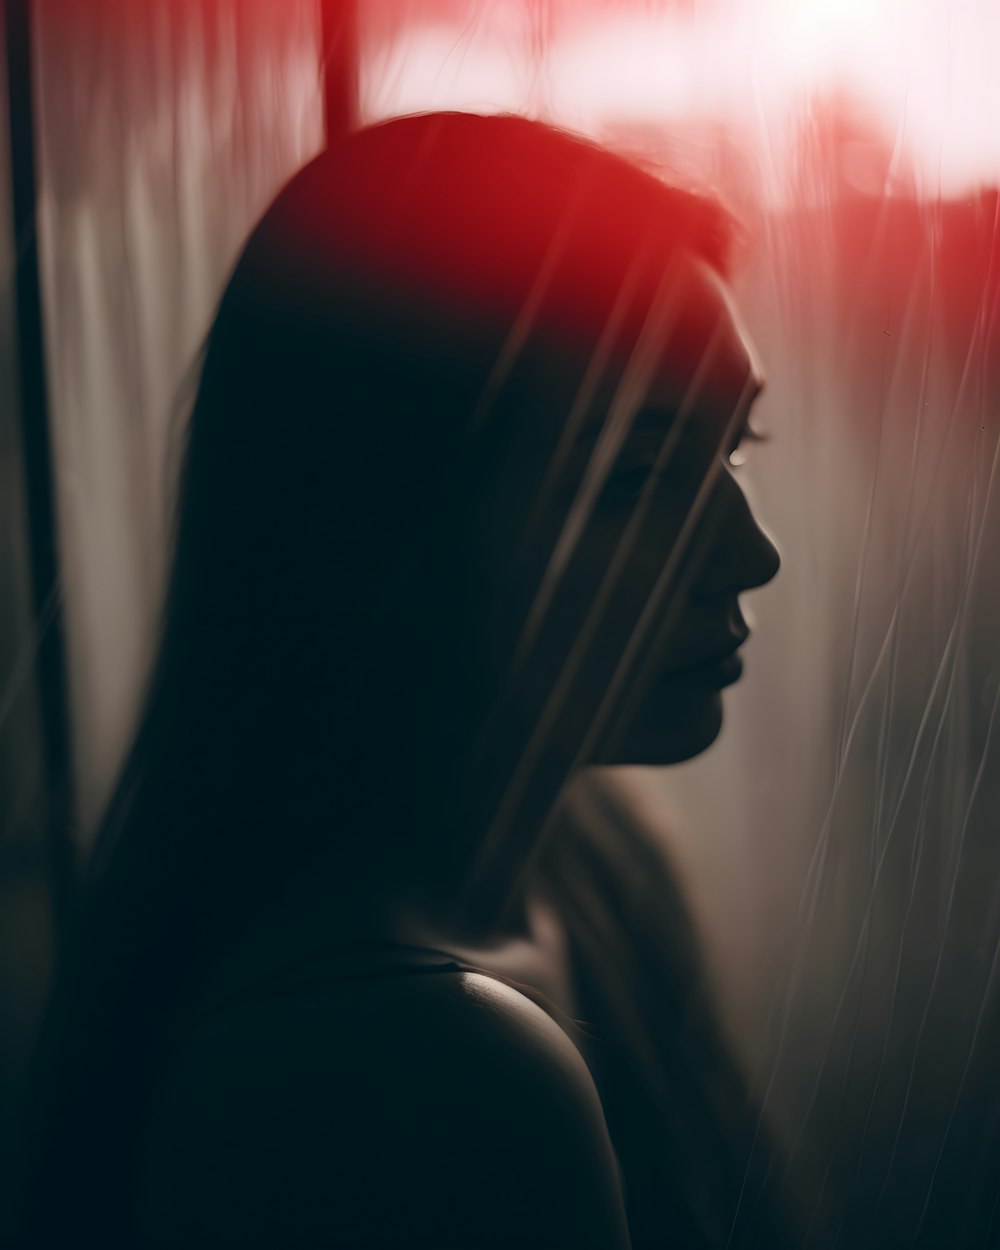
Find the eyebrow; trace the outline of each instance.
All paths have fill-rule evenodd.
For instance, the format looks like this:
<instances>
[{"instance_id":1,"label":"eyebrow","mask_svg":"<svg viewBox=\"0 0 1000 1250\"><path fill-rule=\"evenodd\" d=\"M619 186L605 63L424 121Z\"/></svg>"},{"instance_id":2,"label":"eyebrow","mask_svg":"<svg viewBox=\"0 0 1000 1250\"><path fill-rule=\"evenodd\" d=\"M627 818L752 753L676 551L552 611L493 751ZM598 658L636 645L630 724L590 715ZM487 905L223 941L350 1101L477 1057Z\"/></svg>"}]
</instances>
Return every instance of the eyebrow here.
<instances>
[{"instance_id":1,"label":"eyebrow","mask_svg":"<svg viewBox=\"0 0 1000 1250\"><path fill-rule=\"evenodd\" d=\"M637 410L629 428L628 436L637 431L652 430L667 430L678 415L678 409L655 403L643 403ZM747 381L736 396L730 413L734 415L742 408L738 429L742 431L749 419L750 412L754 404L766 387L766 379L751 368ZM599 435L605 426L607 417L606 413L587 420L580 428L576 442Z\"/></svg>"}]
</instances>

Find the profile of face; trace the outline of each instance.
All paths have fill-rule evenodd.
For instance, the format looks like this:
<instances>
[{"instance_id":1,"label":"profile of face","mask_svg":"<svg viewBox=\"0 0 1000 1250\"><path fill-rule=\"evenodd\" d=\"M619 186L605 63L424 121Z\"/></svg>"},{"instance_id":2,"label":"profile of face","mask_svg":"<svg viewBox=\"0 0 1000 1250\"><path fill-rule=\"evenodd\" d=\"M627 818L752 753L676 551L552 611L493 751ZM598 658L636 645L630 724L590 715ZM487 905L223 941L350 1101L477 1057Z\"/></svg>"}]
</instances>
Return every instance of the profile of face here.
<instances>
[{"instance_id":1,"label":"profile of face","mask_svg":"<svg viewBox=\"0 0 1000 1250\"><path fill-rule=\"evenodd\" d=\"M551 368L535 382L532 420L521 414L521 435L498 477L491 505L495 514L493 562L513 561L514 572L500 580L493 613L503 620L504 655L513 655L530 722L548 721L551 746L568 762L662 765L690 758L709 747L722 729L722 691L742 673L738 650L749 634L738 596L773 579L780 565L777 549L756 521L735 474L739 444L748 434L750 408L763 383L761 375L724 283L706 263L685 254L675 266L670 297L678 311L678 331L654 348L644 378L636 380L632 366L607 369L581 411L581 367Z\"/></svg>"},{"instance_id":2,"label":"profile of face","mask_svg":"<svg viewBox=\"0 0 1000 1250\"><path fill-rule=\"evenodd\" d=\"M487 810L499 791L520 794L524 778L506 783L523 757L554 782L580 763L665 764L689 758L710 746L722 726L722 689L739 676L738 648L747 634L738 596L775 576L778 554L755 520L729 464L762 379L724 283L730 231L717 206L664 185L611 153L526 119L442 114L402 118L361 132L302 171L278 198L248 246L224 311L235 316L231 354L241 362L242 403L232 403L225 375L209 425L219 463L200 470L218 514L216 481L231 470L234 443L249 463L241 481L273 483L276 470L286 466L281 542L261 512L261 531L245 546L255 564L232 579L268 600L247 616L271 622L276 583L302 601L295 652L304 683L325 682L307 749L359 755L369 740L385 755L389 729L417 775L462 775ZM214 594L218 563L207 556L203 525L189 546ZM352 708L349 733L321 712L332 703ZM266 438L245 439L246 412L255 412ZM241 414L231 438L222 439L219 414ZM275 701L291 688L284 652ZM258 576L262 550L270 552L271 583ZM301 420L274 419L292 404ZM539 779L535 807L547 802Z\"/></svg>"}]
</instances>

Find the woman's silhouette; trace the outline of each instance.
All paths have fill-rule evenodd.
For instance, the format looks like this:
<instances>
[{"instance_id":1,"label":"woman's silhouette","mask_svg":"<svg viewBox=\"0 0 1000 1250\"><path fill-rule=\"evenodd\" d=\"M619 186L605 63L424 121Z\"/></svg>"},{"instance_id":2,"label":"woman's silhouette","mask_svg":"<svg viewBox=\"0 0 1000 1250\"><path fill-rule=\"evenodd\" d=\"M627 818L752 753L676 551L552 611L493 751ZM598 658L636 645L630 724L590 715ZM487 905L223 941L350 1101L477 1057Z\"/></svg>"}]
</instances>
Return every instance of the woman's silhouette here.
<instances>
[{"instance_id":1,"label":"woman's silhouette","mask_svg":"<svg viewBox=\"0 0 1000 1250\"><path fill-rule=\"evenodd\" d=\"M321 155L287 184L252 235L222 300L209 340L181 475L175 554L159 652L138 730L98 841L71 959L59 971L39 1049L21 1211L24 1243L45 1245L436 1246L726 1244L753 1119L711 1019L670 872L633 831L613 846L550 814L561 786L583 765L678 762L707 748L721 728L721 689L739 676L740 593L770 580L779 563L729 468L761 379L724 287L730 228L721 210L584 141L518 118L446 114L403 118L361 132Z\"/></svg>"}]
</instances>

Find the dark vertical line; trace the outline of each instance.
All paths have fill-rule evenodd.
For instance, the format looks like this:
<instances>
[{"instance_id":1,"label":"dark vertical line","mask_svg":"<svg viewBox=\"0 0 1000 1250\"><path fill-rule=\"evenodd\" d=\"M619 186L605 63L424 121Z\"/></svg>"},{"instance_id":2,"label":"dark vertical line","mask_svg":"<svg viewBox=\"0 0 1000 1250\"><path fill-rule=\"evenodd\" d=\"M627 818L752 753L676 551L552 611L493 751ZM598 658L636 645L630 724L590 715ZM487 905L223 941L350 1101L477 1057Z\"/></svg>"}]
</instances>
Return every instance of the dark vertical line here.
<instances>
[{"instance_id":1,"label":"dark vertical line","mask_svg":"<svg viewBox=\"0 0 1000 1250\"><path fill-rule=\"evenodd\" d=\"M360 80L357 0L320 0L322 20L322 70L326 135L327 143L355 129L359 123L359 90Z\"/></svg>"},{"instance_id":2,"label":"dark vertical line","mask_svg":"<svg viewBox=\"0 0 1000 1250\"><path fill-rule=\"evenodd\" d=\"M45 785L45 843L56 939L59 944L73 902L77 876L75 851L71 830L73 794L63 608L61 596L39 270L33 108L32 53L32 0L3 0L7 59L15 268L14 273L22 448L26 489L29 554L37 642L36 679L40 709Z\"/></svg>"}]
</instances>

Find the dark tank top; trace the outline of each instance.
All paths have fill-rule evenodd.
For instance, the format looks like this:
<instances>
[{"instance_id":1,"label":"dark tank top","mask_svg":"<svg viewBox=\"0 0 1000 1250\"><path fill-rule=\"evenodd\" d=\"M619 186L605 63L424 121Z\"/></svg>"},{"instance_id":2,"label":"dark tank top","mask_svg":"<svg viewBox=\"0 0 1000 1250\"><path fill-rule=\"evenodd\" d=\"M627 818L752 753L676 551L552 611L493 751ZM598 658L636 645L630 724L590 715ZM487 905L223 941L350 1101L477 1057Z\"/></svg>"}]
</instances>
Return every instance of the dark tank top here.
<instances>
[{"instance_id":1,"label":"dark tank top","mask_svg":"<svg viewBox=\"0 0 1000 1250\"><path fill-rule=\"evenodd\" d=\"M555 831L534 886L561 927L573 990L573 1016L535 985L447 950L386 941L310 946L262 970L257 965L214 987L188 1019L189 1029L241 1005L359 981L474 973L503 983L533 1001L563 1029L585 1060L600 1096L618 1166L634 1250L765 1250L788 1250L801 1242L781 1203L767 1188L766 1174L773 1171L774 1149L716 1018L713 999L701 966L699 944L682 895L666 856L633 822L608 809L583 820L577 812Z\"/></svg>"},{"instance_id":2,"label":"dark tank top","mask_svg":"<svg viewBox=\"0 0 1000 1250\"><path fill-rule=\"evenodd\" d=\"M189 1027L197 1029L229 1011L250 1003L258 1004L269 999L296 995L341 984L399 977L468 973L484 976L506 985L534 1002L556 1021L579 1047L584 1039L584 1029L559 1006L534 986L444 950L389 941L369 941L356 943L340 943L301 954L261 975L257 974L232 980L221 989L215 988L192 1012Z\"/></svg>"}]
</instances>

